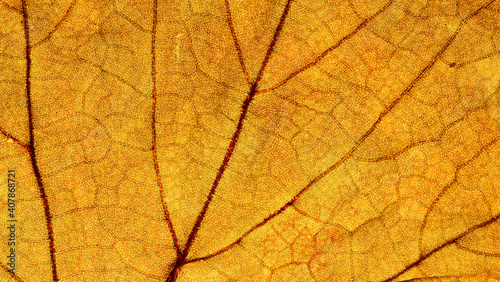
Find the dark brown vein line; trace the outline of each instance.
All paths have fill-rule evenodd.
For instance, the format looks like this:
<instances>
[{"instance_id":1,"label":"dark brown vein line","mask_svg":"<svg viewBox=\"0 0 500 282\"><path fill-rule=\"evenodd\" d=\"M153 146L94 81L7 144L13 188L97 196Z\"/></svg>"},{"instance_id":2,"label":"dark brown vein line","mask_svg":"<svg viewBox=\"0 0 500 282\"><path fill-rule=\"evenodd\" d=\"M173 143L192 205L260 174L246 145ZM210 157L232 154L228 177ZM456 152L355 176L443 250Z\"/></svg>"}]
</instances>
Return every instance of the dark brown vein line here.
<instances>
[{"instance_id":1,"label":"dark brown vein line","mask_svg":"<svg viewBox=\"0 0 500 282\"><path fill-rule=\"evenodd\" d=\"M286 204L245 233L233 243L229 245L225 248L213 254L200 258L193 259L185 263L193 262L213 257L226 251L235 246L256 229L262 226L275 217L294 204L294 202L312 186L329 173L345 162L368 137L372 133L382 120L401 100L422 78L436 62L442 54L450 45L459 33L461 26L461 24L452 36L451 36L440 50L428 64L411 83L391 104L382 114L380 114L376 122L372 126L342 159L323 172L314 179L288 202Z\"/></svg>"},{"instance_id":2,"label":"dark brown vein line","mask_svg":"<svg viewBox=\"0 0 500 282\"><path fill-rule=\"evenodd\" d=\"M454 245L460 249L464 250L464 251L480 255L484 256L495 257L500 257L500 254L491 253L487 252L484 252L476 250L466 247L462 246L458 243L454 241Z\"/></svg>"},{"instance_id":3,"label":"dark brown vein line","mask_svg":"<svg viewBox=\"0 0 500 282\"><path fill-rule=\"evenodd\" d=\"M0 130L4 135L12 140L18 144L29 150L29 146L26 144L13 137L12 135L7 132L2 128L0 126Z\"/></svg>"},{"instance_id":4,"label":"dark brown vein line","mask_svg":"<svg viewBox=\"0 0 500 282\"><path fill-rule=\"evenodd\" d=\"M47 226L51 261L53 281L57 282L58 280L55 255L54 239L52 225L52 218L45 189L37 162L35 146L33 114L31 96L31 48L29 34L28 14L26 8L26 0L22 0L22 11L26 44L25 48L26 62L26 91L28 112L29 130L29 143L27 144L32 166L40 192L44 207Z\"/></svg>"},{"instance_id":5,"label":"dark brown vein line","mask_svg":"<svg viewBox=\"0 0 500 282\"><path fill-rule=\"evenodd\" d=\"M248 109L256 93L256 88L273 50L282 28L287 15L289 11L292 0L289 0L283 12L279 23L262 64L259 74L254 83L251 84L251 88L241 108L241 112L238 123L223 161L218 171L203 207L198 216L194 226L191 231L181 257L178 258L172 270L165 281L170 282L175 281L180 270L180 267L185 264L188 255L197 233L206 213L220 181L226 169L235 147L243 126Z\"/></svg>"},{"instance_id":6,"label":"dark brown vein line","mask_svg":"<svg viewBox=\"0 0 500 282\"><path fill-rule=\"evenodd\" d=\"M227 10L228 22L231 32L235 46L236 46L239 58L240 64L246 77L249 84L252 85L252 83L246 68L244 62L242 54L241 49L238 42L234 28L230 9L228 0L225 0L226 8Z\"/></svg>"},{"instance_id":7,"label":"dark brown vein line","mask_svg":"<svg viewBox=\"0 0 500 282\"><path fill-rule=\"evenodd\" d=\"M387 4L374 14L367 19L362 22L356 29L349 34L343 38L336 44L325 51L317 58L312 62L301 68L290 75L285 79L276 85L270 88L258 91L257 94L273 90L283 85L287 82L292 78L318 63L320 61L327 55L332 51L337 48L343 43L356 34L360 30L365 27L367 23L371 21L388 8L392 4L394 0L390 0Z\"/></svg>"},{"instance_id":8,"label":"dark brown vein line","mask_svg":"<svg viewBox=\"0 0 500 282\"><path fill-rule=\"evenodd\" d=\"M9 270L6 266L1 263L0 262L0 267L4 269L11 277L17 281L22 282L23 282L20 278L10 271Z\"/></svg>"},{"instance_id":9,"label":"dark brown vein line","mask_svg":"<svg viewBox=\"0 0 500 282\"><path fill-rule=\"evenodd\" d=\"M124 14L123 13L116 10L115 9L115 13L130 23L143 32L151 34L153 32L149 30L147 30L134 21Z\"/></svg>"},{"instance_id":10,"label":"dark brown vein line","mask_svg":"<svg viewBox=\"0 0 500 282\"><path fill-rule=\"evenodd\" d=\"M372 159L365 158L361 158L352 156L349 158L356 160L366 162L376 162L393 159L415 147L434 142L439 142L445 134L446 132L459 123L465 120L468 116L477 111L486 109L486 105L484 105L467 111L463 116L456 120L452 122L442 129L440 133L437 137L427 140L420 141L409 145L397 152L391 155Z\"/></svg>"},{"instance_id":11,"label":"dark brown vein line","mask_svg":"<svg viewBox=\"0 0 500 282\"><path fill-rule=\"evenodd\" d=\"M65 14L58 23L46 37L37 43L31 46L32 49L49 40L52 36L57 30L61 25L67 18L74 5L76 1L77 0L73 0Z\"/></svg>"},{"instance_id":12,"label":"dark brown vein line","mask_svg":"<svg viewBox=\"0 0 500 282\"><path fill-rule=\"evenodd\" d=\"M452 185L457 182L457 178L459 173L461 169L465 167L471 163L490 147L500 139L495 139L482 148L471 158L456 168L453 179L446 185L435 199L427 210L420 229L419 248L419 252L422 253L422 243L423 233L426 226L430 214L439 201Z\"/></svg>"},{"instance_id":13,"label":"dark brown vein line","mask_svg":"<svg viewBox=\"0 0 500 282\"><path fill-rule=\"evenodd\" d=\"M178 258L181 256L181 253L177 238L167 207L166 203L160 174L157 154L156 131L156 107L157 102L156 71L156 58L155 47L156 39L157 17L157 0L154 0L153 13L152 47L151 51L152 53L152 58L151 62L152 66L152 90L153 94L152 113L152 147L154 162L155 170L157 178L157 182L159 187L162 204L165 216L173 241Z\"/></svg>"},{"instance_id":14,"label":"dark brown vein line","mask_svg":"<svg viewBox=\"0 0 500 282\"><path fill-rule=\"evenodd\" d=\"M262 64L261 68L253 85L257 85L260 80L265 69L276 44L279 35L283 27L285 19L288 14L292 0L288 0L288 1L283 13L273 39L269 47L264 60Z\"/></svg>"},{"instance_id":15,"label":"dark brown vein line","mask_svg":"<svg viewBox=\"0 0 500 282\"><path fill-rule=\"evenodd\" d=\"M488 54L472 60L456 64L458 63L454 62L449 65L451 69L452 68L459 68L472 64L488 59L500 54L500 49L499 51L495 51Z\"/></svg>"},{"instance_id":16,"label":"dark brown vein line","mask_svg":"<svg viewBox=\"0 0 500 282\"><path fill-rule=\"evenodd\" d=\"M22 15L22 11L18 10L18 9L13 7L9 5L3 1L1 1L7 8L17 12Z\"/></svg>"},{"instance_id":17,"label":"dark brown vein line","mask_svg":"<svg viewBox=\"0 0 500 282\"><path fill-rule=\"evenodd\" d=\"M497 1L495 0L493 0L491 1L485 5L478 9L473 13L468 16L462 21L464 22L468 21L471 18L475 16L481 11L484 9L485 9L489 6L495 2Z\"/></svg>"},{"instance_id":18,"label":"dark brown vein line","mask_svg":"<svg viewBox=\"0 0 500 282\"><path fill-rule=\"evenodd\" d=\"M462 67L471 63L475 63L485 59L493 56L499 53L500 51L496 51L489 54L478 58L471 61L465 62L458 64L454 62L449 65L452 68L458 68ZM485 9L496 1L497 0L493 0L488 3L477 10L473 13L468 16L464 19L463 18L462 24L464 23L484 9Z\"/></svg>"},{"instance_id":19,"label":"dark brown vein line","mask_svg":"<svg viewBox=\"0 0 500 282\"><path fill-rule=\"evenodd\" d=\"M225 156L216 176L211 189L209 193L202 209L197 218L196 222L191 231L181 256L177 260L175 265L173 269L169 275L166 281L171 282L175 281L181 266L185 264L185 260L194 241L196 235L199 229L201 223L207 211L213 197L224 172L228 164L238 139L241 132L248 108L251 102L255 95L255 87L252 87L242 107L241 113L237 127L235 132L232 138Z\"/></svg>"},{"instance_id":20,"label":"dark brown vein line","mask_svg":"<svg viewBox=\"0 0 500 282\"><path fill-rule=\"evenodd\" d=\"M404 269L398 273L387 279L382 281L385 282L392 281L400 276L404 273L413 268L417 266L421 263L426 259L444 248L452 244L455 244L457 240L465 236L471 232L478 229L488 225L500 219L500 215L498 215L493 218L487 221L477 225L470 229L464 232L451 240L444 243L431 251L425 255L420 257L418 260L409 265Z\"/></svg>"},{"instance_id":21,"label":"dark brown vein line","mask_svg":"<svg viewBox=\"0 0 500 282\"><path fill-rule=\"evenodd\" d=\"M121 82L123 84L130 88L144 97L148 96L148 95L144 93L133 85L124 79L117 75L105 69L101 66L88 61L82 58L78 58L77 60L85 63L95 68L100 70L101 72L114 78Z\"/></svg>"}]
</instances>

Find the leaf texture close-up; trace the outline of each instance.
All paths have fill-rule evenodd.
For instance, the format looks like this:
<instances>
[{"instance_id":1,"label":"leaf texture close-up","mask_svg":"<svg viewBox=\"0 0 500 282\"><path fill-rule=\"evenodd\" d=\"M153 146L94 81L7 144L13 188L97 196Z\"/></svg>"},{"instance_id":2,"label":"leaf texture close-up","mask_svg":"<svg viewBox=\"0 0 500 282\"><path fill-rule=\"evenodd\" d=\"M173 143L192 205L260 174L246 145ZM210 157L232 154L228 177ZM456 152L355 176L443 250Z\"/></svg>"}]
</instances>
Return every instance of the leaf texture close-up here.
<instances>
[{"instance_id":1,"label":"leaf texture close-up","mask_svg":"<svg viewBox=\"0 0 500 282\"><path fill-rule=\"evenodd\" d=\"M0 281L154 281L158 282L237 281L500 281L500 0L166 0L0 0Z\"/></svg>"}]
</instances>

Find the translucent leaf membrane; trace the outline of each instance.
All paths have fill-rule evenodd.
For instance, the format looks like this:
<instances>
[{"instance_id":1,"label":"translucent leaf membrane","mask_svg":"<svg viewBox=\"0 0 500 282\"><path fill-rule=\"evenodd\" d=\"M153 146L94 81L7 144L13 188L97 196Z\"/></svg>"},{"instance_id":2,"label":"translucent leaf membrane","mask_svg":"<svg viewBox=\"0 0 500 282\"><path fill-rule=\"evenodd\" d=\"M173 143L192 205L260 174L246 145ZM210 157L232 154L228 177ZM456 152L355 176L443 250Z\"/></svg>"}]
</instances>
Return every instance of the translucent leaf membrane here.
<instances>
[{"instance_id":1,"label":"translucent leaf membrane","mask_svg":"<svg viewBox=\"0 0 500 282\"><path fill-rule=\"evenodd\" d=\"M499 47L500 1L473 1L326 1L288 0L236 1L231 0L175 1L48 1L8 0L0 3L0 281L473 281L495 281L500 279L499 219L500 215L500 52Z\"/></svg>"}]
</instances>

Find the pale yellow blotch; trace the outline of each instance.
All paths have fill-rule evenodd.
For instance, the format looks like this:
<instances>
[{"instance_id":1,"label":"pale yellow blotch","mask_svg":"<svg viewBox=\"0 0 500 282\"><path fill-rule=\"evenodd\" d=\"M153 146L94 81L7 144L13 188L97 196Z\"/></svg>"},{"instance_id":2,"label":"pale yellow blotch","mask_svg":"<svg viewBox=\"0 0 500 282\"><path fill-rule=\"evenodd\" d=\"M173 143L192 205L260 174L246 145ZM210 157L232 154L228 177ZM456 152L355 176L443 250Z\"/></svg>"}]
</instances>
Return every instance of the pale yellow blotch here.
<instances>
[{"instance_id":1,"label":"pale yellow blotch","mask_svg":"<svg viewBox=\"0 0 500 282\"><path fill-rule=\"evenodd\" d=\"M180 60L181 58L181 49L182 39L184 35L183 33L182 33L175 36L175 42L174 53L177 60Z\"/></svg>"}]
</instances>

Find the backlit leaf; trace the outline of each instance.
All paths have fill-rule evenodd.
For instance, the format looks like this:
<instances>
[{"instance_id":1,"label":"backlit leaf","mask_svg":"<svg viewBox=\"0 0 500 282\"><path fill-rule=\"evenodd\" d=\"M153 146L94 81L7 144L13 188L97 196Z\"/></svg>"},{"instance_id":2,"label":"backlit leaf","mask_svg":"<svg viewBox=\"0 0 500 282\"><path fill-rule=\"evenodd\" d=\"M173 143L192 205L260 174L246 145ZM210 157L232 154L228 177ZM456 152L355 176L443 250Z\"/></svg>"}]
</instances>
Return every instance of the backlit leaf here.
<instances>
[{"instance_id":1,"label":"backlit leaf","mask_svg":"<svg viewBox=\"0 0 500 282\"><path fill-rule=\"evenodd\" d=\"M0 221L1 281L493 281L500 280L500 188L500 2L493 0L456 1L358 0L340 1L308 0L182 0L174 1L146 0L87 1L73 0L3 0L0 4Z\"/></svg>"}]
</instances>

